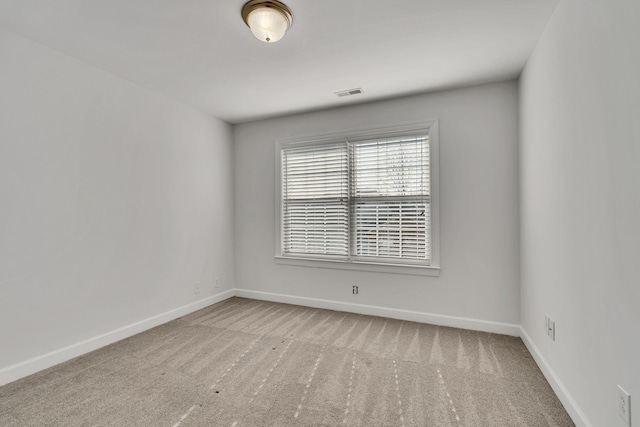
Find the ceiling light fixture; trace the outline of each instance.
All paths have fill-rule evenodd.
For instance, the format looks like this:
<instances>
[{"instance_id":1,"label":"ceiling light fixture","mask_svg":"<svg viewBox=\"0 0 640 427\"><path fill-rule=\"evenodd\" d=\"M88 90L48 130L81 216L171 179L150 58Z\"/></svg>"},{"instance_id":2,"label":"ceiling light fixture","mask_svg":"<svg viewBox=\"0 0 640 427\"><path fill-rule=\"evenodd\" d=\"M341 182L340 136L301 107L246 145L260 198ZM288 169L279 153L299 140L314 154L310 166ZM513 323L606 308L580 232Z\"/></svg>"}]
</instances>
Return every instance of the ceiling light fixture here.
<instances>
[{"instance_id":1,"label":"ceiling light fixture","mask_svg":"<svg viewBox=\"0 0 640 427\"><path fill-rule=\"evenodd\" d=\"M241 12L243 20L251 30L254 36L259 40L266 43L271 43L276 42L281 39L292 24L292 15L290 9L284 4L278 1L272 0L249 0L243 7Z\"/></svg>"}]
</instances>

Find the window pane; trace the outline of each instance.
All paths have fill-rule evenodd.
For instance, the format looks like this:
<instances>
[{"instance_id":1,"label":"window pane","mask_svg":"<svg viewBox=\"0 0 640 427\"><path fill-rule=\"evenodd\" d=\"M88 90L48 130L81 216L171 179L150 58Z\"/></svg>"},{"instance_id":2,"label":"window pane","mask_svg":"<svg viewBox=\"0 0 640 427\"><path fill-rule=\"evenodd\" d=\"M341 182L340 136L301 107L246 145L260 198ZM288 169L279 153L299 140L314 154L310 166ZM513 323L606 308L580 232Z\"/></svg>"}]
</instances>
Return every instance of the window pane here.
<instances>
[{"instance_id":1,"label":"window pane","mask_svg":"<svg viewBox=\"0 0 640 427\"><path fill-rule=\"evenodd\" d=\"M429 204L416 201L386 201L382 202L374 201L361 201L354 203L353 226L355 233L354 252L355 256L374 257L399 258L417 260L429 260L429 238L430 234L429 225L430 213Z\"/></svg>"},{"instance_id":2,"label":"window pane","mask_svg":"<svg viewBox=\"0 0 640 427\"><path fill-rule=\"evenodd\" d=\"M314 254L347 256L348 248L348 235L347 231L348 209L346 202L323 203L303 202L287 203L285 212L284 231L284 252L292 254Z\"/></svg>"},{"instance_id":3,"label":"window pane","mask_svg":"<svg viewBox=\"0 0 640 427\"><path fill-rule=\"evenodd\" d=\"M352 173L353 177L352 186L353 197L400 196L429 195L429 157L428 136L418 136L420 137L400 138L360 142L353 144Z\"/></svg>"},{"instance_id":4,"label":"window pane","mask_svg":"<svg viewBox=\"0 0 640 427\"><path fill-rule=\"evenodd\" d=\"M287 200L321 199L326 198L346 198L348 191L348 161L346 144L337 144L285 149L283 153L283 197Z\"/></svg>"}]
</instances>

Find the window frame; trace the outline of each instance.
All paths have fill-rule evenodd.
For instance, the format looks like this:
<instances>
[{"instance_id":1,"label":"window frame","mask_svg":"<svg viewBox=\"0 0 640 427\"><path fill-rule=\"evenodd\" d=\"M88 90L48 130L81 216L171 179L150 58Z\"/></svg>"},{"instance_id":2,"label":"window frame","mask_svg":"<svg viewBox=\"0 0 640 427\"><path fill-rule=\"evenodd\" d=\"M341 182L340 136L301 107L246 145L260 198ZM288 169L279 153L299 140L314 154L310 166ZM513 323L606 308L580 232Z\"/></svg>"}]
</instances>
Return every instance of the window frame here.
<instances>
[{"instance_id":1,"label":"window frame","mask_svg":"<svg viewBox=\"0 0 640 427\"><path fill-rule=\"evenodd\" d=\"M439 276L440 270L440 244L439 183L439 142L438 119L415 122L407 122L381 127L374 127L362 129L356 129L297 137L275 139L275 262L279 264L323 268L432 276ZM430 206L431 218L430 255L429 266L415 261L398 260L397 262L381 261L369 259L365 260L355 258L345 259L332 256L312 255L287 255L283 254L282 213L283 202L282 197L282 149L289 147L298 147L382 138L404 136L429 132L429 152Z\"/></svg>"}]
</instances>

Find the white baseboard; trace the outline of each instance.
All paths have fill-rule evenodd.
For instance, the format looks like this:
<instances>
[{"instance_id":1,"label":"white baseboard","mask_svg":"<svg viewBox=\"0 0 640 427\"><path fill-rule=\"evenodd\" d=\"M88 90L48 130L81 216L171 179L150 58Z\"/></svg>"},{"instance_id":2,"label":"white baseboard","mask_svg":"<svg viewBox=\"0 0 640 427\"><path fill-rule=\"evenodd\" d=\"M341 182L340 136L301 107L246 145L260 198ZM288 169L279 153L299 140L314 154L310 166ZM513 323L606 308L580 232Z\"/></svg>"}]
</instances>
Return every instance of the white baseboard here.
<instances>
[{"instance_id":1,"label":"white baseboard","mask_svg":"<svg viewBox=\"0 0 640 427\"><path fill-rule=\"evenodd\" d=\"M325 309L392 318L397 319L472 330L515 336L520 336L520 325L473 319L406 310L328 300L249 290L235 288L235 295L239 297L285 303Z\"/></svg>"},{"instance_id":2,"label":"white baseboard","mask_svg":"<svg viewBox=\"0 0 640 427\"><path fill-rule=\"evenodd\" d=\"M151 317L89 339L7 367L0 370L0 386L14 381L50 367L116 342L152 328L234 296L234 290L232 289Z\"/></svg>"},{"instance_id":3,"label":"white baseboard","mask_svg":"<svg viewBox=\"0 0 640 427\"><path fill-rule=\"evenodd\" d=\"M530 337L522 327L520 327L520 336L532 356L561 402L577 427L592 427L590 422L572 397L562 382L541 353Z\"/></svg>"}]
</instances>

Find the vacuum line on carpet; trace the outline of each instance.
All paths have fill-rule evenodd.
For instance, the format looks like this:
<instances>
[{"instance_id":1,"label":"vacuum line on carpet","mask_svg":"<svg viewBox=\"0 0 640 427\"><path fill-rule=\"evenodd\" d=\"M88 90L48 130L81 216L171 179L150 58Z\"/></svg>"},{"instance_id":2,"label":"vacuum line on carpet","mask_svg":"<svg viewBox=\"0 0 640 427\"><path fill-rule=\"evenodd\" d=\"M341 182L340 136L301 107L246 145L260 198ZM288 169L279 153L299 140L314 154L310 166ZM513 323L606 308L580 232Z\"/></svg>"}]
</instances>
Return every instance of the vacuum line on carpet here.
<instances>
[{"instance_id":1,"label":"vacuum line on carpet","mask_svg":"<svg viewBox=\"0 0 640 427\"><path fill-rule=\"evenodd\" d=\"M458 423L461 421L453 402L452 398L450 394L447 390L441 373L439 369L437 369L437 371L439 378L440 383L444 388L447 399L452 412L455 416L455 418Z\"/></svg>"},{"instance_id":2,"label":"vacuum line on carpet","mask_svg":"<svg viewBox=\"0 0 640 427\"><path fill-rule=\"evenodd\" d=\"M320 361L322 355L325 349L325 346L323 346L319 354L311 373L307 383L300 402L294 415L295 420L298 418L304 402L307 396L308 391L311 384Z\"/></svg>"},{"instance_id":3,"label":"vacuum line on carpet","mask_svg":"<svg viewBox=\"0 0 640 427\"><path fill-rule=\"evenodd\" d=\"M395 360L393 360L394 371L395 379L395 383L396 393L398 404L400 421L401 423L401 427L405 427L405 421L403 413L402 403L399 386L399 379L398 375L397 364Z\"/></svg>"},{"instance_id":4,"label":"vacuum line on carpet","mask_svg":"<svg viewBox=\"0 0 640 427\"><path fill-rule=\"evenodd\" d=\"M348 417L348 415L350 407L351 397L353 389L353 381L356 363L355 358L356 360L356 352L353 353L351 372L350 375L349 384L348 397L347 395L346 407L344 412L343 425L347 425Z\"/></svg>"},{"instance_id":5,"label":"vacuum line on carpet","mask_svg":"<svg viewBox=\"0 0 640 427\"><path fill-rule=\"evenodd\" d=\"M251 404L259 393L276 367L277 367L280 361L288 349L292 342L290 339L288 343L285 347L281 353L278 358L267 373L263 379L261 383L254 392L249 402Z\"/></svg>"},{"instance_id":6,"label":"vacuum line on carpet","mask_svg":"<svg viewBox=\"0 0 640 427\"><path fill-rule=\"evenodd\" d=\"M264 335L260 335L259 337L252 342L249 346L227 369L223 374L209 389L213 389L235 366L254 346ZM194 404L185 414L183 414L179 421L172 426L174 427L179 427L183 421L187 418L196 407Z\"/></svg>"},{"instance_id":7,"label":"vacuum line on carpet","mask_svg":"<svg viewBox=\"0 0 640 427\"><path fill-rule=\"evenodd\" d=\"M241 360L254 346L263 336L264 335L260 335L257 339L253 341L249 347L231 364L218 380L211 385L210 389L214 389L216 385L220 383L226 376Z\"/></svg>"},{"instance_id":8,"label":"vacuum line on carpet","mask_svg":"<svg viewBox=\"0 0 640 427\"><path fill-rule=\"evenodd\" d=\"M196 409L196 405L193 405L186 413L181 416L180 421L176 422L173 426L173 427L177 427L180 426L183 421L189 416L192 411Z\"/></svg>"}]
</instances>

